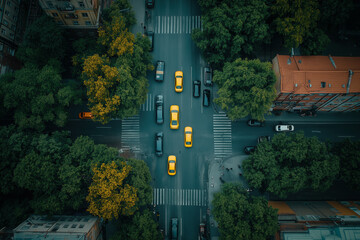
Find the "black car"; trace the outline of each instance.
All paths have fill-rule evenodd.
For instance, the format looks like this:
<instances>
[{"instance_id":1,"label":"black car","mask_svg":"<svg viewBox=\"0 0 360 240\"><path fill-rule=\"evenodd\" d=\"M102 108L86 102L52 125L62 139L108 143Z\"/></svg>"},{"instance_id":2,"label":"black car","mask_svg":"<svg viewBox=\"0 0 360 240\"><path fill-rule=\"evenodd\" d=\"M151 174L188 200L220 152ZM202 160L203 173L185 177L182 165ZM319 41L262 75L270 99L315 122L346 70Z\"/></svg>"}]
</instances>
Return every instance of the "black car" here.
<instances>
[{"instance_id":1,"label":"black car","mask_svg":"<svg viewBox=\"0 0 360 240\"><path fill-rule=\"evenodd\" d=\"M157 156L162 156L163 154L163 133L161 132L157 133L156 132L155 139L155 152Z\"/></svg>"},{"instance_id":2,"label":"black car","mask_svg":"<svg viewBox=\"0 0 360 240\"><path fill-rule=\"evenodd\" d=\"M199 80L195 80L194 82L193 80L193 96L196 98L200 97L201 87L201 82Z\"/></svg>"},{"instance_id":3,"label":"black car","mask_svg":"<svg viewBox=\"0 0 360 240\"><path fill-rule=\"evenodd\" d=\"M203 91L203 106L204 106L208 107L210 104L210 90L206 89L204 90Z\"/></svg>"},{"instance_id":4,"label":"black car","mask_svg":"<svg viewBox=\"0 0 360 240\"><path fill-rule=\"evenodd\" d=\"M155 2L155 0L147 0L145 1L146 7L150 9L150 8L154 8Z\"/></svg>"},{"instance_id":5,"label":"black car","mask_svg":"<svg viewBox=\"0 0 360 240\"><path fill-rule=\"evenodd\" d=\"M156 73L155 80L158 81L163 81L164 79L165 63L164 61L157 61L156 69Z\"/></svg>"},{"instance_id":6,"label":"black car","mask_svg":"<svg viewBox=\"0 0 360 240\"><path fill-rule=\"evenodd\" d=\"M264 126L264 122L259 121L252 119L247 122L247 123L249 126L256 127L262 127Z\"/></svg>"},{"instance_id":7,"label":"black car","mask_svg":"<svg viewBox=\"0 0 360 240\"><path fill-rule=\"evenodd\" d=\"M205 67L204 70L204 85L207 86L211 86L212 84L212 73L211 68L207 67Z\"/></svg>"},{"instance_id":8,"label":"black car","mask_svg":"<svg viewBox=\"0 0 360 240\"><path fill-rule=\"evenodd\" d=\"M163 96L161 95L157 95L155 99L156 111L156 123L158 124L162 124L164 121L164 117L163 100Z\"/></svg>"},{"instance_id":9,"label":"black car","mask_svg":"<svg viewBox=\"0 0 360 240\"><path fill-rule=\"evenodd\" d=\"M154 44L154 32L150 31L148 31L144 34L149 38L150 42L150 52L154 51L153 50Z\"/></svg>"},{"instance_id":10,"label":"black car","mask_svg":"<svg viewBox=\"0 0 360 240\"><path fill-rule=\"evenodd\" d=\"M269 136L260 136L258 139L258 143L269 141L271 140L271 137Z\"/></svg>"},{"instance_id":11,"label":"black car","mask_svg":"<svg viewBox=\"0 0 360 240\"><path fill-rule=\"evenodd\" d=\"M250 154L254 152L256 148L256 146L246 146L245 148L244 146L244 151L246 154Z\"/></svg>"}]
</instances>

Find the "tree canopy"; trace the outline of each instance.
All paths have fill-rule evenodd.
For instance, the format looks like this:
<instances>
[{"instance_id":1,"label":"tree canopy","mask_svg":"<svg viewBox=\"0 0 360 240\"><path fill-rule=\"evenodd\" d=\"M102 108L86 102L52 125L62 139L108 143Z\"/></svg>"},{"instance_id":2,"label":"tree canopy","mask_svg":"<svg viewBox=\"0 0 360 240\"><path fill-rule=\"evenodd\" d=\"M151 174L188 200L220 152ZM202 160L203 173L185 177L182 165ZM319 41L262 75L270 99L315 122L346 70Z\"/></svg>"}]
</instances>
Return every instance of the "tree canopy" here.
<instances>
[{"instance_id":1,"label":"tree canopy","mask_svg":"<svg viewBox=\"0 0 360 240\"><path fill-rule=\"evenodd\" d=\"M202 29L197 29L193 30L192 36L196 44L202 52L206 60L214 68L219 69L223 67L224 62L231 62L242 55L249 56L253 54L254 50L258 44L269 40L269 29L266 21L269 15L268 7L265 2L261 0L247 1L234 1L230 0L220 1L211 1L202 0L198 1L203 13L202 18Z\"/></svg>"},{"instance_id":2,"label":"tree canopy","mask_svg":"<svg viewBox=\"0 0 360 240\"><path fill-rule=\"evenodd\" d=\"M331 186L339 171L339 158L331 153L325 143L321 142L315 137L308 138L304 136L303 131L289 134L281 133L274 136L271 142L264 142L259 144L255 152L247 159L243 162L244 175L250 185L263 191L267 191L275 194L281 197L285 197L290 193L295 193L304 189L312 189L318 191L325 191Z\"/></svg>"},{"instance_id":3,"label":"tree canopy","mask_svg":"<svg viewBox=\"0 0 360 240\"><path fill-rule=\"evenodd\" d=\"M224 68L220 71L214 71L213 81L219 86L218 97L213 101L220 106L223 110L227 112L228 117L233 120L245 117L250 114L253 119L264 120L264 114L268 112L276 96L274 86L276 79L272 69L271 63L265 62L260 62L260 60L246 60L238 59L231 63L225 63Z\"/></svg>"},{"instance_id":4,"label":"tree canopy","mask_svg":"<svg viewBox=\"0 0 360 240\"><path fill-rule=\"evenodd\" d=\"M269 207L267 201L261 197L250 196L248 192L244 190L242 186L238 184L228 183L222 184L221 192L216 193L212 202L213 208L213 214L219 225L220 239L229 240L246 240L269 239L275 234L278 229L277 211L271 207Z\"/></svg>"}]
</instances>

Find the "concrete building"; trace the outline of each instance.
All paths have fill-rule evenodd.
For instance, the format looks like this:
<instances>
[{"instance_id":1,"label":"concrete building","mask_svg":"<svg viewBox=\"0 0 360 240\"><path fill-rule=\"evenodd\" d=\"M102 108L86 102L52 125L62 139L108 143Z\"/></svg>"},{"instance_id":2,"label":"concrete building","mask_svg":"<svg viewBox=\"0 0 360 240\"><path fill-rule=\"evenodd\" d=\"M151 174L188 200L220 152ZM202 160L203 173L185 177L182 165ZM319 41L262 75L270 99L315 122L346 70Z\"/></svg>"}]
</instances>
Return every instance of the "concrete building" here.
<instances>
[{"instance_id":1,"label":"concrete building","mask_svg":"<svg viewBox=\"0 0 360 240\"><path fill-rule=\"evenodd\" d=\"M298 112L312 110L328 112L335 112L360 111L360 57L342 57L320 56L299 56L277 55L273 60L273 69L277 78L276 87L277 93L277 97L271 109L276 110Z\"/></svg>"},{"instance_id":2,"label":"concrete building","mask_svg":"<svg viewBox=\"0 0 360 240\"><path fill-rule=\"evenodd\" d=\"M360 201L294 201L270 201L269 205L278 210L278 218L280 229L276 236L276 240L341 240L353 240L360 239Z\"/></svg>"},{"instance_id":3,"label":"concrete building","mask_svg":"<svg viewBox=\"0 0 360 240\"><path fill-rule=\"evenodd\" d=\"M14 240L33 239L53 239L82 240L102 240L101 225L99 218L92 216L51 216L53 217L33 215L31 216L17 227L14 230Z\"/></svg>"},{"instance_id":4,"label":"concrete building","mask_svg":"<svg viewBox=\"0 0 360 240\"><path fill-rule=\"evenodd\" d=\"M60 25L66 28L75 29L97 29L99 25L99 21L101 10L101 0L43 0L39 0L40 5L47 15L54 18L54 21Z\"/></svg>"}]
</instances>

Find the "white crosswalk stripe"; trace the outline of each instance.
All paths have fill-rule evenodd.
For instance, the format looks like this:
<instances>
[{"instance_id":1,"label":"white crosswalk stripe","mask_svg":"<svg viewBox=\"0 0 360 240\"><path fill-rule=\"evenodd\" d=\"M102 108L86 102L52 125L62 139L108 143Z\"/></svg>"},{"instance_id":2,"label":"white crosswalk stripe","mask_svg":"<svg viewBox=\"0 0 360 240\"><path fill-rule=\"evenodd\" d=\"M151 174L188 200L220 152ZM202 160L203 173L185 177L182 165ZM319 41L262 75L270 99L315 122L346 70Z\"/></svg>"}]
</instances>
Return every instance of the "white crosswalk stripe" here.
<instances>
[{"instance_id":1,"label":"white crosswalk stripe","mask_svg":"<svg viewBox=\"0 0 360 240\"><path fill-rule=\"evenodd\" d=\"M153 204L160 205L167 205L190 206L207 206L207 192L206 190L198 189L174 189L158 188L154 188L153 191Z\"/></svg>"},{"instance_id":2,"label":"white crosswalk stripe","mask_svg":"<svg viewBox=\"0 0 360 240\"><path fill-rule=\"evenodd\" d=\"M155 101L154 103L155 99L154 101L154 96L150 93L151 94L147 94L147 98L145 102L145 103L140 106L140 110L145 111L153 111L154 109Z\"/></svg>"},{"instance_id":3,"label":"white crosswalk stripe","mask_svg":"<svg viewBox=\"0 0 360 240\"><path fill-rule=\"evenodd\" d=\"M231 136L232 138L231 122L228 118L224 112L219 112L221 113L213 114L213 124L214 146L214 151L215 159L221 160L221 158L229 157L232 153L232 141Z\"/></svg>"},{"instance_id":4,"label":"white crosswalk stripe","mask_svg":"<svg viewBox=\"0 0 360 240\"><path fill-rule=\"evenodd\" d=\"M202 27L201 16L157 16L157 20L155 22L155 33L160 34L191 34L192 30L197 28L202 29Z\"/></svg>"},{"instance_id":5,"label":"white crosswalk stripe","mask_svg":"<svg viewBox=\"0 0 360 240\"><path fill-rule=\"evenodd\" d=\"M122 147L120 147L124 150L131 150L134 152L139 153L140 151L140 130L139 119L139 115L136 115L122 120L122 124L121 128L122 128L121 139Z\"/></svg>"}]
</instances>

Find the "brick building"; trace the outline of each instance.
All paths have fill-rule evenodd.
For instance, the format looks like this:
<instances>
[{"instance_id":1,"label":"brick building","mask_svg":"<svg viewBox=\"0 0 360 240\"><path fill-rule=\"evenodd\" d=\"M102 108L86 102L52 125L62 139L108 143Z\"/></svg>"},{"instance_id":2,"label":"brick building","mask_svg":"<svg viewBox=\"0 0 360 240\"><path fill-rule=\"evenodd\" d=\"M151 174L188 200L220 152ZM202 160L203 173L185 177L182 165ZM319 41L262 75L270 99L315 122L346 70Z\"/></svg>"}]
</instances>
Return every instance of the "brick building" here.
<instances>
[{"instance_id":1,"label":"brick building","mask_svg":"<svg viewBox=\"0 0 360 240\"><path fill-rule=\"evenodd\" d=\"M310 110L329 112L335 112L360 111L360 57L343 57L321 56L299 56L277 55L273 60L273 69L277 78L276 87L277 93L277 97L272 107L272 110L299 112Z\"/></svg>"}]
</instances>

